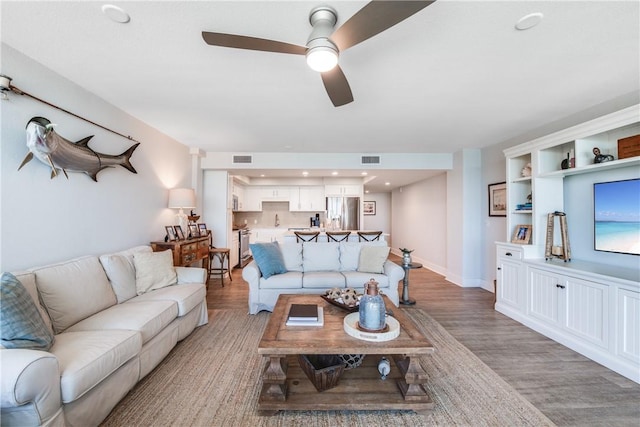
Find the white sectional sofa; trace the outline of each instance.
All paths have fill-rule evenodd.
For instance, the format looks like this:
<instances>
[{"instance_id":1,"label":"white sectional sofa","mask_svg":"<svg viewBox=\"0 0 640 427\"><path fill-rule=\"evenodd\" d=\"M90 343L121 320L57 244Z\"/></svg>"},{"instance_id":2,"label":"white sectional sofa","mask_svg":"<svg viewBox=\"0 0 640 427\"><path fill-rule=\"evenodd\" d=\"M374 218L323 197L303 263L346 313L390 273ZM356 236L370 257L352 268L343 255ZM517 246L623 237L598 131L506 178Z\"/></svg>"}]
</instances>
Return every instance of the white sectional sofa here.
<instances>
[{"instance_id":1,"label":"white sectional sofa","mask_svg":"<svg viewBox=\"0 0 640 427\"><path fill-rule=\"evenodd\" d=\"M397 307L399 303L398 284L404 277L404 269L387 259L388 249L386 241L370 242L315 242L293 243L286 242L278 245L285 265L284 272L265 277L256 260L256 252L252 249L254 260L243 269L242 276L249 284L249 314L255 314L263 310L272 311L280 293L324 294L325 290L336 287L343 288L351 287L362 293L365 283L372 278L379 282L379 288ZM387 253L381 260L379 273L372 273L376 268L371 269L366 257L372 250L361 251L365 247L387 248Z\"/></svg>"},{"instance_id":2,"label":"white sectional sofa","mask_svg":"<svg viewBox=\"0 0 640 427\"><path fill-rule=\"evenodd\" d=\"M206 270L199 268L175 268L177 283L137 295L136 280L140 283L141 265L133 258L143 259L142 255L151 253L151 247L141 246L119 253L79 258L56 264L13 273L34 300L47 326L54 335L54 341L49 351L11 348L0 348L1 380L1 426L97 426L124 396L167 355L177 342L188 336L196 327L207 323L206 286Z\"/></svg>"}]
</instances>

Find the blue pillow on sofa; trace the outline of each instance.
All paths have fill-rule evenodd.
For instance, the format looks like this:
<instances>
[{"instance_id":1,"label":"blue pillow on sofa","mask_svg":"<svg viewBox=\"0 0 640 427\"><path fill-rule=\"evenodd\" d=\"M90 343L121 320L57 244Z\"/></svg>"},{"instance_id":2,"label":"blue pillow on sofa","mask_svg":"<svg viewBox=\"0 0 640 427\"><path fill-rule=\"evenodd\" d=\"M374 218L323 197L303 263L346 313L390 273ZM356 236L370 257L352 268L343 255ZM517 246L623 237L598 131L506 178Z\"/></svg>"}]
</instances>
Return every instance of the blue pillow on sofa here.
<instances>
[{"instance_id":1,"label":"blue pillow on sofa","mask_svg":"<svg viewBox=\"0 0 640 427\"><path fill-rule=\"evenodd\" d=\"M287 271L281 251L277 242L271 243L255 243L249 245L253 256L264 278L267 279L272 276L278 274L286 273Z\"/></svg>"}]
</instances>

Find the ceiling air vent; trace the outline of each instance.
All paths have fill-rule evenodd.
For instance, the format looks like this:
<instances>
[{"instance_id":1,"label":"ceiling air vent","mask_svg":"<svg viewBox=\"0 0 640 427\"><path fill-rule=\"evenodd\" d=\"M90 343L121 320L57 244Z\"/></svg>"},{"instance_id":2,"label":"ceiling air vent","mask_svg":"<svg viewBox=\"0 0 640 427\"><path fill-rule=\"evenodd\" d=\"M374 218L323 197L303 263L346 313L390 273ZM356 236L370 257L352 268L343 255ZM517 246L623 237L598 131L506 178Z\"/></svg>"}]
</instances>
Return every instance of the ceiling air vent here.
<instances>
[{"instance_id":1,"label":"ceiling air vent","mask_svg":"<svg viewBox=\"0 0 640 427\"><path fill-rule=\"evenodd\" d=\"M366 165L377 165L381 163L380 160L380 156L374 156L368 155L370 156L362 156L361 159L361 164Z\"/></svg>"},{"instance_id":2,"label":"ceiling air vent","mask_svg":"<svg viewBox=\"0 0 640 427\"><path fill-rule=\"evenodd\" d=\"M233 164L252 164L252 156L250 155L233 155L233 161L232 159Z\"/></svg>"}]
</instances>

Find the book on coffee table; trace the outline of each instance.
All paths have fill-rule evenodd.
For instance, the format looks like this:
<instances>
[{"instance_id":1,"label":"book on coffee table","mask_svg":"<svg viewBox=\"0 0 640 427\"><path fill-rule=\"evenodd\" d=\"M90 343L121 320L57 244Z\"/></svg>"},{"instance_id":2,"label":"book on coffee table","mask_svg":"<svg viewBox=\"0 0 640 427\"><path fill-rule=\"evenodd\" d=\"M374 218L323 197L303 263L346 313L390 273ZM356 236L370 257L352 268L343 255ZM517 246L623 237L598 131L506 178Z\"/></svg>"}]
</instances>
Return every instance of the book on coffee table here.
<instances>
[{"instance_id":1,"label":"book on coffee table","mask_svg":"<svg viewBox=\"0 0 640 427\"><path fill-rule=\"evenodd\" d=\"M286 323L286 326L324 326L323 308L313 304L292 304Z\"/></svg>"}]
</instances>

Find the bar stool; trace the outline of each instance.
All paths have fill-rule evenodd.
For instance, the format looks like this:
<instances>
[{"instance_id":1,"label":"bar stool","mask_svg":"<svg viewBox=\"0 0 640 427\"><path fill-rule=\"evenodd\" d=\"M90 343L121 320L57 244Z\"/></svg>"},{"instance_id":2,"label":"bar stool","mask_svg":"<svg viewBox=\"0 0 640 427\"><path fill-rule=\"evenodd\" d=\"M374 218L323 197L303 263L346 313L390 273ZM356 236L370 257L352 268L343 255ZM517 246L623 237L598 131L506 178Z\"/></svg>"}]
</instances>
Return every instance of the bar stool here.
<instances>
[{"instance_id":1,"label":"bar stool","mask_svg":"<svg viewBox=\"0 0 640 427\"><path fill-rule=\"evenodd\" d=\"M209 247L209 270L208 274L210 279L211 275L215 273L219 273L221 279L222 287L224 287L224 277L228 272L230 281L232 281L232 277L230 263L230 248L223 248ZM213 268L213 259L214 257L218 259L220 263L220 268ZM224 267L225 261L226 260L227 268Z\"/></svg>"},{"instance_id":2,"label":"bar stool","mask_svg":"<svg viewBox=\"0 0 640 427\"><path fill-rule=\"evenodd\" d=\"M293 231L296 236L296 242L309 242L313 241L317 242L318 236L321 233L319 232Z\"/></svg>"},{"instance_id":3,"label":"bar stool","mask_svg":"<svg viewBox=\"0 0 640 427\"><path fill-rule=\"evenodd\" d=\"M348 241L348 238L351 233L350 231L338 231L330 232L332 231L327 231L326 233L328 242L334 241L335 242Z\"/></svg>"},{"instance_id":4,"label":"bar stool","mask_svg":"<svg viewBox=\"0 0 640 427\"><path fill-rule=\"evenodd\" d=\"M359 237L359 241L375 241L379 240L382 233L382 231L361 232L359 230L357 233Z\"/></svg>"}]
</instances>

